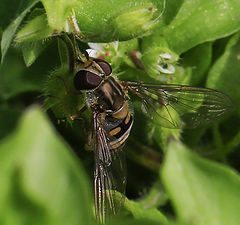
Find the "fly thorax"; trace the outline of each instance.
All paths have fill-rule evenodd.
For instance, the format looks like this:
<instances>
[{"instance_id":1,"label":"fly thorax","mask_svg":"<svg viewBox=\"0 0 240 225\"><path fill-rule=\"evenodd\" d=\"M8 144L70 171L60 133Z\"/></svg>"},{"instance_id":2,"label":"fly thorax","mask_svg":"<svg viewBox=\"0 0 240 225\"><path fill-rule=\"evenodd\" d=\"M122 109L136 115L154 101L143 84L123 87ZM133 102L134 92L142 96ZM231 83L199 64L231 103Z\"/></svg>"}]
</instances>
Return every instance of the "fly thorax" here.
<instances>
[{"instance_id":1,"label":"fly thorax","mask_svg":"<svg viewBox=\"0 0 240 225\"><path fill-rule=\"evenodd\" d=\"M95 93L95 91L87 91L86 94L86 99L87 107L91 109L97 106L99 101L98 102L98 97Z\"/></svg>"},{"instance_id":2,"label":"fly thorax","mask_svg":"<svg viewBox=\"0 0 240 225\"><path fill-rule=\"evenodd\" d=\"M119 110L123 105L126 100L125 99L125 94L122 89L120 85L117 83L113 77L109 77L108 79L104 80L104 81L95 91L95 99L97 100L97 104L100 105L101 105L103 111L110 112L114 113L115 112Z\"/></svg>"}]
</instances>

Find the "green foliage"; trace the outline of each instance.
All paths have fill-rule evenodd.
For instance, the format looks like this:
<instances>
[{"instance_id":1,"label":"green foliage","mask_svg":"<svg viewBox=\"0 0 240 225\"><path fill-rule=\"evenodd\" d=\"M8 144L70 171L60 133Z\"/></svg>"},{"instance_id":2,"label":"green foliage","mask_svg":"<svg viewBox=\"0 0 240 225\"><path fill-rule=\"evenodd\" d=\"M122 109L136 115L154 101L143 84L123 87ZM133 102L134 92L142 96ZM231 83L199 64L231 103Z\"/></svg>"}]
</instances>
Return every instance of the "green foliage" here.
<instances>
[{"instance_id":1,"label":"green foliage","mask_svg":"<svg viewBox=\"0 0 240 225\"><path fill-rule=\"evenodd\" d=\"M213 40L230 35L240 29L240 21L239 12L240 2L237 0L211 0L213 1L204 0L190 1L186 0L183 3L175 18L174 18L169 26L165 29L164 35L172 50L179 54L184 52L193 47L204 42Z\"/></svg>"},{"instance_id":2,"label":"green foliage","mask_svg":"<svg viewBox=\"0 0 240 225\"><path fill-rule=\"evenodd\" d=\"M1 224L81 224L80 221L84 221L84 224L90 224L92 217L90 213L92 209L91 205L88 180L79 162L66 144L56 133L43 114L37 107L29 109L25 116L21 119L15 132L10 136L1 142L0 154L1 156L1 176L2 180L0 193L0 200L3 204L0 210L1 220Z\"/></svg>"},{"instance_id":3,"label":"green foliage","mask_svg":"<svg viewBox=\"0 0 240 225\"><path fill-rule=\"evenodd\" d=\"M148 219L148 220L153 222L157 222L161 224L167 223L167 219L165 217L160 211L155 208L150 209L146 208L144 208L141 204L141 203L129 200L130 199L126 199L124 207L128 211L133 215L135 219Z\"/></svg>"},{"instance_id":4,"label":"green foliage","mask_svg":"<svg viewBox=\"0 0 240 225\"><path fill-rule=\"evenodd\" d=\"M226 166L203 159L192 153L183 145L180 143L174 142L169 145L168 150L161 174L168 193L174 204L177 213L180 219L187 222L194 220L194 224L202 224L206 225L219 224L225 225L223 224L235 225L239 218L240 197L239 193L240 187L240 177L237 173Z\"/></svg>"},{"instance_id":5,"label":"green foliage","mask_svg":"<svg viewBox=\"0 0 240 225\"><path fill-rule=\"evenodd\" d=\"M46 101L45 102L45 109L49 109L51 108L54 113L56 117L67 117L67 118L77 113L85 104L85 95L83 94L79 97L78 95L74 95L72 96L65 93L68 92L75 92L73 84L71 81L73 80L74 76L73 74L69 73L68 68L61 68L56 70L50 74L47 80L47 85L45 88ZM68 84L72 84L71 86L68 86Z\"/></svg>"},{"instance_id":6,"label":"green foliage","mask_svg":"<svg viewBox=\"0 0 240 225\"><path fill-rule=\"evenodd\" d=\"M81 2L76 0L66 1L62 1L42 0L46 13L32 19L18 32L16 39L17 42L21 43L25 41L34 41L49 37L53 34L58 34L63 31L70 33L75 33L82 41L97 42L108 42L118 40L122 41L131 39L131 38L149 33L151 28L157 24L157 18L161 13L162 8L161 8L159 3L154 3L149 0L122 1L118 0L114 2L98 0L96 1L90 1L86 0Z\"/></svg>"},{"instance_id":7,"label":"green foliage","mask_svg":"<svg viewBox=\"0 0 240 225\"><path fill-rule=\"evenodd\" d=\"M43 42L41 41L35 41L37 42L33 42L23 43L21 47L22 47L22 49L23 57L27 67L31 66L35 61L38 57L50 43L50 41Z\"/></svg>"},{"instance_id":8,"label":"green foliage","mask_svg":"<svg viewBox=\"0 0 240 225\"><path fill-rule=\"evenodd\" d=\"M81 52L92 47L90 54L103 58L111 64L114 73L119 79L151 83L186 84L193 86L204 86L222 91L231 97L236 109L226 117L207 126L192 130L170 129L161 127L142 113L142 104L136 96L130 96L134 113L134 123L132 131L124 150L127 154L128 164L127 197L121 215L108 224L119 224L206 225L237 225L239 220L240 184L239 170L240 118L239 98L240 72L240 21L239 17L240 5L239 0L189 0L173 1L145 0L116 0L112 1L94 0L29 0L16 1L11 6L4 0L0 3L1 23L0 21L1 34L0 97L0 224L13 225L34 224L95 224L92 186L89 181L93 180L93 153L86 144L91 118L90 109L83 113L82 119L72 122L70 116L76 114L85 104L85 95L69 94L76 92L72 81L77 70L71 70L74 56L73 45L66 46L62 40L67 37L73 42L75 36ZM57 123L56 119L65 119L66 123ZM44 107L31 107L35 102Z\"/></svg>"},{"instance_id":9,"label":"green foliage","mask_svg":"<svg viewBox=\"0 0 240 225\"><path fill-rule=\"evenodd\" d=\"M23 12L19 14L17 18L7 27L2 35L1 42L1 62L3 62L3 60L10 45L15 35L15 34L21 23L24 18L29 10L30 9L35 5L38 0L33 0L26 3L26 7ZM2 10L4 8L3 4L2 6Z\"/></svg>"},{"instance_id":10,"label":"green foliage","mask_svg":"<svg viewBox=\"0 0 240 225\"><path fill-rule=\"evenodd\" d=\"M20 30L17 35L15 41L20 43L23 42L28 41L32 41L41 40L52 35L54 32L54 30L50 27L48 25L47 19L45 14L43 14L33 18L32 20L28 21L27 25Z\"/></svg>"},{"instance_id":11,"label":"green foliage","mask_svg":"<svg viewBox=\"0 0 240 225\"><path fill-rule=\"evenodd\" d=\"M238 102L240 97L240 93L236 91L236 89L232 87L237 87L240 83L238 73L234 72L236 71L240 71L240 54L239 56L240 48L240 34L238 33L237 33L229 39L224 52L216 61L209 72L209 75L207 79L207 86L213 88L220 90L229 94L235 103L236 107L238 113L240 113L240 110Z\"/></svg>"},{"instance_id":12,"label":"green foliage","mask_svg":"<svg viewBox=\"0 0 240 225\"><path fill-rule=\"evenodd\" d=\"M73 7L77 4L77 0L67 0L69 1L61 0L41 0L41 1L45 8L48 19L49 26L53 29L60 30L62 30L67 19Z\"/></svg>"},{"instance_id":13,"label":"green foliage","mask_svg":"<svg viewBox=\"0 0 240 225\"><path fill-rule=\"evenodd\" d=\"M183 58L183 62L182 64L185 68L189 68L191 71L191 76L190 74L191 79L190 81L191 85L198 85L205 81L204 80L206 73L211 64L212 58L212 43L210 42L206 42L206 43L198 45L185 53L182 57Z\"/></svg>"}]
</instances>

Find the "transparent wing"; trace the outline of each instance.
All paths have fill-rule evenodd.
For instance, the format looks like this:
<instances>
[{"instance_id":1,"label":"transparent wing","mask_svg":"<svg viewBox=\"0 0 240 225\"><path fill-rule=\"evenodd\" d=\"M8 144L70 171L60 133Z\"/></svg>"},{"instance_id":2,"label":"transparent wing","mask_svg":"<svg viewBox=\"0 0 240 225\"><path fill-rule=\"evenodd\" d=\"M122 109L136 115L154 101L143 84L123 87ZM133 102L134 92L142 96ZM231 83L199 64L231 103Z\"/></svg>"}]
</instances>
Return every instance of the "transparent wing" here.
<instances>
[{"instance_id":1,"label":"transparent wing","mask_svg":"<svg viewBox=\"0 0 240 225\"><path fill-rule=\"evenodd\" d=\"M125 190L126 184L126 167L124 153L121 149L109 149L108 142L104 128L102 127L101 120L98 114L94 114L94 120L95 142L95 162L94 181L95 203L95 209L97 220L101 223L105 223L106 219L113 215L117 214L123 203L124 199Z\"/></svg>"},{"instance_id":2,"label":"transparent wing","mask_svg":"<svg viewBox=\"0 0 240 225\"><path fill-rule=\"evenodd\" d=\"M200 88L188 86L166 84L160 85L139 83L135 82L123 82L123 85L143 100L142 107L143 112L152 119L162 126L169 128L194 128L208 123L220 117L233 108L233 105L230 98L222 92L207 88Z\"/></svg>"}]
</instances>

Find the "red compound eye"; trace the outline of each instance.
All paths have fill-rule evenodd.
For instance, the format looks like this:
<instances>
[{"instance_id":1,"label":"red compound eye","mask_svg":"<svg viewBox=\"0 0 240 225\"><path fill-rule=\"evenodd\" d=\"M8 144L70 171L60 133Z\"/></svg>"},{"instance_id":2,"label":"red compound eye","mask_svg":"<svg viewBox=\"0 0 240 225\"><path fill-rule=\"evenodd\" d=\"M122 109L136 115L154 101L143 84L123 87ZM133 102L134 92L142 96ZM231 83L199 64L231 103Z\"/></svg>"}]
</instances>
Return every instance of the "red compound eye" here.
<instances>
[{"instance_id":1,"label":"red compound eye","mask_svg":"<svg viewBox=\"0 0 240 225\"><path fill-rule=\"evenodd\" d=\"M101 59L94 59L95 62L101 67L107 77L109 75L112 73L112 69L110 65L105 61Z\"/></svg>"},{"instance_id":2,"label":"red compound eye","mask_svg":"<svg viewBox=\"0 0 240 225\"><path fill-rule=\"evenodd\" d=\"M77 91L78 90L90 90L96 88L101 83L102 79L99 75L96 74L86 70L81 70L79 71L78 71L74 78L74 85Z\"/></svg>"}]
</instances>

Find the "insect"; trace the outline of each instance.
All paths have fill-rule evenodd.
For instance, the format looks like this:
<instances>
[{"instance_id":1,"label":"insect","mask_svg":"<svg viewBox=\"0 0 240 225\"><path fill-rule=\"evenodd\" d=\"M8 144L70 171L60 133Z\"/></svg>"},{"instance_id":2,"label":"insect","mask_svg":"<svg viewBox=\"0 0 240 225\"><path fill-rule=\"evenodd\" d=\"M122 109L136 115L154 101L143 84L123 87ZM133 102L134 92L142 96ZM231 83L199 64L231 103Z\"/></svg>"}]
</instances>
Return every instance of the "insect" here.
<instances>
[{"instance_id":1,"label":"insect","mask_svg":"<svg viewBox=\"0 0 240 225\"><path fill-rule=\"evenodd\" d=\"M76 91L81 92L86 91L86 105L92 112L92 124L94 144L94 158L95 164L94 177L95 209L97 220L103 224L107 216L116 214L121 204L121 199L115 197L117 192L124 194L126 183L126 177L124 161L122 157L124 152L122 147L126 142L133 125L133 112L130 110L128 92L132 92L142 100L144 112L159 125L170 128L192 128L200 126L222 116L232 108L232 103L229 97L223 93L212 89L179 85L163 84L148 84L137 82L120 81L112 72L110 64L102 59L92 58L86 55L86 62L82 61L82 56L79 56L77 62L78 66L72 69L75 74L73 81ZM76 119L83 110L70 118Z\"/></svg>"}]
</instances>

